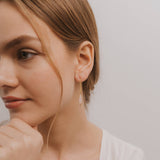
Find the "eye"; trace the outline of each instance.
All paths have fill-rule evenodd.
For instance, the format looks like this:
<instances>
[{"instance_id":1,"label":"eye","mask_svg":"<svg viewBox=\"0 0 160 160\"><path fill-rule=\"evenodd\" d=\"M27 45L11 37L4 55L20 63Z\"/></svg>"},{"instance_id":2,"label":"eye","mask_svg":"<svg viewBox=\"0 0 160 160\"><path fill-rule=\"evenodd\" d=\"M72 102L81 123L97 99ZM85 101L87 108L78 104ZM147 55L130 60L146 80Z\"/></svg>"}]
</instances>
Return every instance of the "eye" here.
<instances>
[{"instance_id":1,"label":"eye","mask_svg":"<svg viewBox=\"0 0 160 160\"><path fill-rule=\"evenodd\" d=\"M38 54L34 52L29 50L20 50L19 52L18 50L17 56L18 60L25 60L23 61L27 60L31 59L31 58L36 55Z\"/></svg>"}]
</instances>

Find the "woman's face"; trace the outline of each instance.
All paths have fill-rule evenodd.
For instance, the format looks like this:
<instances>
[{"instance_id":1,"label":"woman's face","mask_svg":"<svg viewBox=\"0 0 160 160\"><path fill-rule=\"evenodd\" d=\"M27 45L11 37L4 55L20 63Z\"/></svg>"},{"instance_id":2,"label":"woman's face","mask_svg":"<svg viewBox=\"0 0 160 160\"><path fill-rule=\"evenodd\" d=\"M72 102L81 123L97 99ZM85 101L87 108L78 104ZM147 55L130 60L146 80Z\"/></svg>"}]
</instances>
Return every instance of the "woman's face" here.
<instances>
[{"instance_id":1,"label":"woman's face","mask_svg":"<svg viewBox=\"0 0 160 160\"><path fill-rule=\"evenodd\" d=\"M0 2L0 92L2 97L7 96L12 96L27 99L31 99L26 101L19 107L14 109L9 109L11 118L16 117L22 119L32 126L39 124L51 116L55 114L59 107L58 105L60 100L61 88L60 82L55 72L49 64L47 60L45 55L42 50L41 44L36 33L30 24L21 14L15 7L10 4L6 2ZM56 64L61 74L64 83L63 84L64 86L63 103L67 103L73 95L74 85L74 60L73 55L69 54L65 47L63 43L55 34L51 32L50 35L52 40L52 44L51 48L53 51Z\"/></svg>"}]
</instances>

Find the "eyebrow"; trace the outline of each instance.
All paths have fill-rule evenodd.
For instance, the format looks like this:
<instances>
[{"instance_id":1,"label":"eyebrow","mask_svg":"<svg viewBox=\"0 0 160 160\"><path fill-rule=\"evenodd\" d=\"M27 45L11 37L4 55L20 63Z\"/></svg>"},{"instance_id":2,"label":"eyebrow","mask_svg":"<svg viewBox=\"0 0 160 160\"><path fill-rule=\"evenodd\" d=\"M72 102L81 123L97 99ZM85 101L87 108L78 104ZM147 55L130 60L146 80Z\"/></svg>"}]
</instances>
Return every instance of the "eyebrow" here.
<instances>
[{"instance_id":1,"label":"eyebrow","mask_svg":"<svg viewBox=\"0 0 160 160\"><path fill-rule=\"evenodd\" d=\"M32 40L35 40L40 42L38 38L27 35L22 35L18 37L17 37L10 41L6 43L4 47L3 46L3 50L6 50L4 51L8 50L13 47L21 44Z\"/></svg>"}]
</instances>

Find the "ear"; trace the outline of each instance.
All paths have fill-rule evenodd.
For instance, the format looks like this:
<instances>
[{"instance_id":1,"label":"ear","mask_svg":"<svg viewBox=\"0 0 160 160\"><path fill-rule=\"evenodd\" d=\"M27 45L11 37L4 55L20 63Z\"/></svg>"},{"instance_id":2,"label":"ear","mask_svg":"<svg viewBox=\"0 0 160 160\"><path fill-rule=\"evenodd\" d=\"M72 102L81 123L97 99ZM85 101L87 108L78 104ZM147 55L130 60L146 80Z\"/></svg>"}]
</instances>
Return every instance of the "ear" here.
<instances>
[{"instance_id":1,"label":"ear","mask_svg":"<svg viewBox=\"0 0 160 160\"><path fill-rule=\"evenodd\" d=\"M94 48L91 42L87 41L83 41L79 47L78 51L76 53L76 59L75 76L75 80L78 82L84 82L88 77L93 68L94 60Z\"/></svg>"}]
</instances>

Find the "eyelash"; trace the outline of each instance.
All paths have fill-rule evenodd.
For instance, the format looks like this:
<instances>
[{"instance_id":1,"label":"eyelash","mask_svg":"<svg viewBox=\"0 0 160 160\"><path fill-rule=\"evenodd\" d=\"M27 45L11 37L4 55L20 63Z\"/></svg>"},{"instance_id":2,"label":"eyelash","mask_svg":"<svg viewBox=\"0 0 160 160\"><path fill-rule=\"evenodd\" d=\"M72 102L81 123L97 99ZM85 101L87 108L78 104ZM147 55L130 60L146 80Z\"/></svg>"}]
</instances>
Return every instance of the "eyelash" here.
<instances>
[{"instance_id":1,"label":"eyelash","mask_svg":"<svg viewBox=\"0 0 160 160\"><path fill-rule=\"evenodd\" d=\"M36 55L37 55L37 53L29 51L21 50L19 51L18 51L17 55L17 59L22 61L26 61L32 59L33 56ZM20 56L23 52L24 53L28 55L31 54L29 55L34 55L30 58L20 58L23 57L23 56L24 55Z\"/></svg>"}]
</instances>

